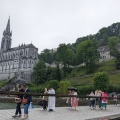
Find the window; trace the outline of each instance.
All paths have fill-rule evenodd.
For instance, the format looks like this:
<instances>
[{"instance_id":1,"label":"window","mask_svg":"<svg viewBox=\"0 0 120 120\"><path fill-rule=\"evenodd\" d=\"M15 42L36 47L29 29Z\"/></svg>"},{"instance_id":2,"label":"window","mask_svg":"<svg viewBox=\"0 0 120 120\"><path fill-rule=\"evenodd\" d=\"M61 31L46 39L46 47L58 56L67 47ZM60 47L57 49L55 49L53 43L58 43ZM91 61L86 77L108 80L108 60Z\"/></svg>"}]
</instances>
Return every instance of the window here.
<instances>
[{"instance_id":1,"label":"window","mask_svg":"<svg viewBox=\"0 0 120 120\"><path fill-rule=\"evenodd\" d=\"M27 50L26 52L26 57L27 55Z\"/></svg>"}]
</instances>

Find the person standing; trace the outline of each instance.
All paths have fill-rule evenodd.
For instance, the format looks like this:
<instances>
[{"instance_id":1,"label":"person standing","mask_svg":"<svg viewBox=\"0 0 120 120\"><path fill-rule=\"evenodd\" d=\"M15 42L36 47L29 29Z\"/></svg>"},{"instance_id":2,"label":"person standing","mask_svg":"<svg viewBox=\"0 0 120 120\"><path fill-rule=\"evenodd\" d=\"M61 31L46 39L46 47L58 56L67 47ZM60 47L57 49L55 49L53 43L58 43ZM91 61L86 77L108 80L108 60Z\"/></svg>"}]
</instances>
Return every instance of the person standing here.
<instances>
[{"instance_id":1,"label":"person standing","mask_svg":"<svg viewBox=\"0 0 120 120\"><path fill-rule=\"evenodd\" d=\"M55 96L49 96L48 99L48 107L49 111L53 111L55 108ZM48 92L48 94L55 94L55 90L51 87Z\"/></svg>"},{"instance_id":2,"label":"person standing","mask_svg":"<svg viewBox=\"0 0 120 120\"><path fill-rule=\"evenodd\" d=\"M91 109L91 106L94 110L94 105L95 101L94 98L90 98L89 108L90 107ZM89 96L94 96L94 94L92 90Z\"/></svg>"},{"instance_id":3,"label":"person standing","mask_svg":"<svg viewBox=\"0 0 120 120\"><path fill-rule=\"evenodd\" d=\"M95 92L95 96L100 98L96 98L95 101L95 109L96 107L97 103L100 109L101 107L101 94L100 90L96 90Z\"/></svg>"},{"instance_id":4,"label":"person standing","mask_svg":"<svg viewBox=\"0 0 120 120\"><path fill-rule=\"evenodd\" d=\"M47 106L48 96L43 96L42 100L43 98L43 110L47 110ZM44 94L48 94L47 88L44 89Z\"/></svg>"},{"instance_id":5,"label":"person standing","mask_svg":"<svg viewBox=\"0 0 120 120\"><path fill-rule=\"evenodd\" d=\"M106 111L108 101L108 97L107 93L103 92L102 93L102 99L101 97L102 101L102 105L101 109L103 109L104 106Z\"/></svg>"},{"instance_id":6,"label":"person standing","mask_svg":"<svg viewBox=\"0 0 120 120\"><path fill-rule=\"evenodd\" d=\"M21 104L23 96L24 95L17 95L15 99L16 104L17 103L15 115L11 117L21 117L22 112L21 111ZM24 92L24 91L21 84L19 84L18 87L18 92ZM19 112L19 116L18 114Z\"/></svg>"},{"instance_id":7,"label":"person standing","mask_svg":"<svg viewBox=\"0 0 120 120\"><path fill-rule=\"evenodd\" d=\"M24 120L28 118L28 109L31 102L32 104L32 96L28 95L23 95L23 99L27 99L27 101L24 105L24 118L21 120ZM29 90L27 85L24 85L23 88L24 88L24 92L28 93L29 92L31 91Z\"/></svg>"},{"instance_id":8,"label":"person standing","mask_svg":"<svg viewBox=\"0 0 120 120\"><path fill-rule=\"evenodd\" d=\"M71 97L68 97L66 101L67 104L68 102L68 106L69 108L72 107L71 104ZM71 91L70 89L68 95L71 95Z\"/></svg>"},{"instance_id":9,"label":"person standing","mask_svg":"<svg viewBox=\"0 0 120 120\"><path fill-rule=\"evenodd\" d=\"M115 93L113 97L114 98L113 101L114 101L114 105L117 105L117 95Z\"/></svg>"},{"instance_id":10,"label":"person standing","mask_svg":"<svg viewBox=\"0 0 120 120\"><path fill-rule=\"evenodd\" d=\"M76 109L76 108L78 105L78 98L76 97L71 97L71 105L74 109L75 111ZM71 93L71 95L77 95L77 92L73 89Z\"/></svg>"}]
</instances>

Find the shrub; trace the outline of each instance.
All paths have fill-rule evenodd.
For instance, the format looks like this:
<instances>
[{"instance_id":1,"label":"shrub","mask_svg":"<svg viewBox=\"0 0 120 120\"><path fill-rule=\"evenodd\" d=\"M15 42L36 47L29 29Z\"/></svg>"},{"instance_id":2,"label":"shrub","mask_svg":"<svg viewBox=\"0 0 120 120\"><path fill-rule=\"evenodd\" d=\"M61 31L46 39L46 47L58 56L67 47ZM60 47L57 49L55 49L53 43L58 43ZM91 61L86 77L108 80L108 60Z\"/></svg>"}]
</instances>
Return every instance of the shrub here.
<instances>
[{"instance_id":1,"label":"shrub","mask_svg":"<svg viewBox=\"0 0 120 120\"><path fill-rule=\"evenodd\" d=\"M58 88L58 81L56 80L52 80L50 81L49 82L49 89L51 87L55 89L56 91Z\"/></svg>"},{"instance_id":2,"label":"shrub","mask_svg":"<svg viewBox=\"0 0 120 120\"><path fill-rule=\"evenodd\" d=\"M100 72L96 73L93 77L94 83L94 88L97 89L104 91L108 91L109 89L109 76L107 72Z\"/></svg>"},{"instance_id":3,"label":"shrub","mask_svg":"<svg viewBox=\"0 0 120 120\"><path fill-rule=\"evenodd\" d=\"M36 87L31 87L29 88L31 92L42 93L44 92L44 89L40 86Z\"/></svg>"},{"instance_id":4,"label":"shrub","mask_svg":"<svg viewBox=\"0 0 120 120\"><path fill-rule=\"evenodd\" d=\"M67 94L68 92L68 87L72 86L71 85L71 82L66 80L64 81L60 81L59 83L59 87L57 91L57 93L63 94Z\"/></svg>"},{"instance_id":5,"label":"shrub","mask_svg":"<svg viewBox=\"0 0 120 120\"><path fill-rule=\"evenodd\" d=\"M77 86L78 92L78 94L81 95L86 95L90 93L92 91L94 91L94 87L92 86L79 86L78 88Z\"/></svg>"}]
</instances>

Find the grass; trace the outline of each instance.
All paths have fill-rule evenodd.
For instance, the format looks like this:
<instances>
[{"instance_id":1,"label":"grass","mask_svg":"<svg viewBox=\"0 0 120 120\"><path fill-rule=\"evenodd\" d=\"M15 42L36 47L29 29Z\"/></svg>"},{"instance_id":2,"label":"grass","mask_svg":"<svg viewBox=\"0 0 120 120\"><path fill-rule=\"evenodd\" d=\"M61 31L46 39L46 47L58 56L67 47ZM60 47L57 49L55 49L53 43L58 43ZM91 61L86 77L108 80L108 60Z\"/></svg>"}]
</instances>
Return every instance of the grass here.
<instances>
[{"instance_id":1,"label":"grass","mask_svg":"<svg viewBox=\"0 0 120 120\"><path fill-rule=\"evenodd\" d=\"M71 81L71 83L75 86L82 86L86 85L90 86L88 85L93 85L93 75L98 72L107 71L109 73L110 83L110 84L115 85L120 85L120 83L119 70L118 72L115 68L115 60L110 60L108 61L102 62L97 64L97 65L93 73L91 74L86 74L85 69L85 67L81 67L73 68L72 72L65 78L70 81ZM111 73L113 72L114 74Z\"/></svg>"},{"instance_id":2,"label":"grass","mask_svg":"<svg viewBox=\"0 0 120 120\"><path fill-rule=\"evenodd\" d=\"M8 81L0 81L0 87L1 89L3 85L4 86L7 82L8 84Z\"/></svg>"}]
</instances>

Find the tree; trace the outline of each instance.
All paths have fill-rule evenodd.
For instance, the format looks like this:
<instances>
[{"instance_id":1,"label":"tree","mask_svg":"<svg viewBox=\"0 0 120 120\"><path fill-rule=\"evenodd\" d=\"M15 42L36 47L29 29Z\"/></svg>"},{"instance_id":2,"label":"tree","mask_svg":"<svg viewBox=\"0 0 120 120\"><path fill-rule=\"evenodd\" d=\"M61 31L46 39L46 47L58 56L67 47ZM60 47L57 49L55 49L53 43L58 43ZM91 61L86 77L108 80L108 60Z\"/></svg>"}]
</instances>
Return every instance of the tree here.
<instances>
[{"instance_id":1,"label":"tree","mask_svg":"<svg viewBox=\"0 0 120 120\"><path fill-rule=\"evenodd\" d=\"M69 65L73 62L74 58L74 52L69 48L68 47L66 44L60 44L58 48L57 49L57 55L58 61L63 63L64 67L63 68L64 73L64 77L66 77L67 69L68 66L69 68Z\"/></svg>"},{"instance_id":2,"label":"tree","mask_svg":"<svg viewBox=\"0 0 120 120\"><path fill-rule=\"evenodd\" d=\"M115 60L116 68L116 69L120 69L120 53L117 47L118 45L118 43L119 39L115 36L111 37L109 39L108 47L109 45L110 55L114 57L115 57L116 61Z\"/></svg>"},{"instance_id":3,"label":"tree","mask_svg":"<svg viewBox=\"0 0 120 120\"><path fill-rule=\"evenodd\" d=\"M93 72L94 69L96 64L99 60L99 55L100 57L98 50L97 52L97 47L96 43L91 40L87 40L82 42L77 46L77 48L76 52L78 64L83 64L83 62L86 66L86 71L87 73L92 72Z\"/></svg>"},{"instance_id":4,"label":"tree","mask_svg":"<svg viewBox=\"0 0 120 120\"><path fill-rule=\"evenodd\" d=\"M34 75L35 81L37 84L38 86L40 83L44 83L46 80L46 66L44 62L45 61L40 60L39 61L33 69L34 69Z\"/></svg>"},{"instance_id":5,"label":"tree","mask_svg":"<svg viewBox=\"0 0 120 120\"><path fill-rule=\"evenodd\" d=\"M40 61L41 60L46 61L44 62L51 64L55 59L56 61L56 52L52 49L53 50L45 49L41 52L41 55L40 53L38 57Z\"/></svg>"},{"instance_id":6,"label":"tree","mask_svg":"<svg viewBox=\"0 0 120 120\"><path fill-rule=\"evenodd\" d=\"M96 73L93 77L94 83L94 88L100 90L104 91L108 91L109 87L109 76L107 72L100 72Z\"/></svg>"},{"instance_id":7,"label":"tree","mask_svg":"<svg viewBox=\"0 0 120 120\"><path fill-rule=\"evenodd\" d=\"M47 80L52 80L56 79L56 68L48 67L47 66L46 73Z\"/></svg>"},{"instance_id":8,"label":"tree","mask_svg":"<svg viewBox=\"0 0 120 120\"><path fill-rule=\"evenodd\" d=\"M68 48L67 51L67 64L69 65L73 65L75 58L75 54L72 50Z\"/></svg>"},{"instance_id":9,"label":"tree","mask_svg":"<svg viewBox=\"0 0 120 120\"><path fill-rule=\"evenodd\" d=\"M56 78L59 82L60 81L62 77L60 67L59 69L59 64L57 64L56 73Z\"/></svg>"}]
</instances>

